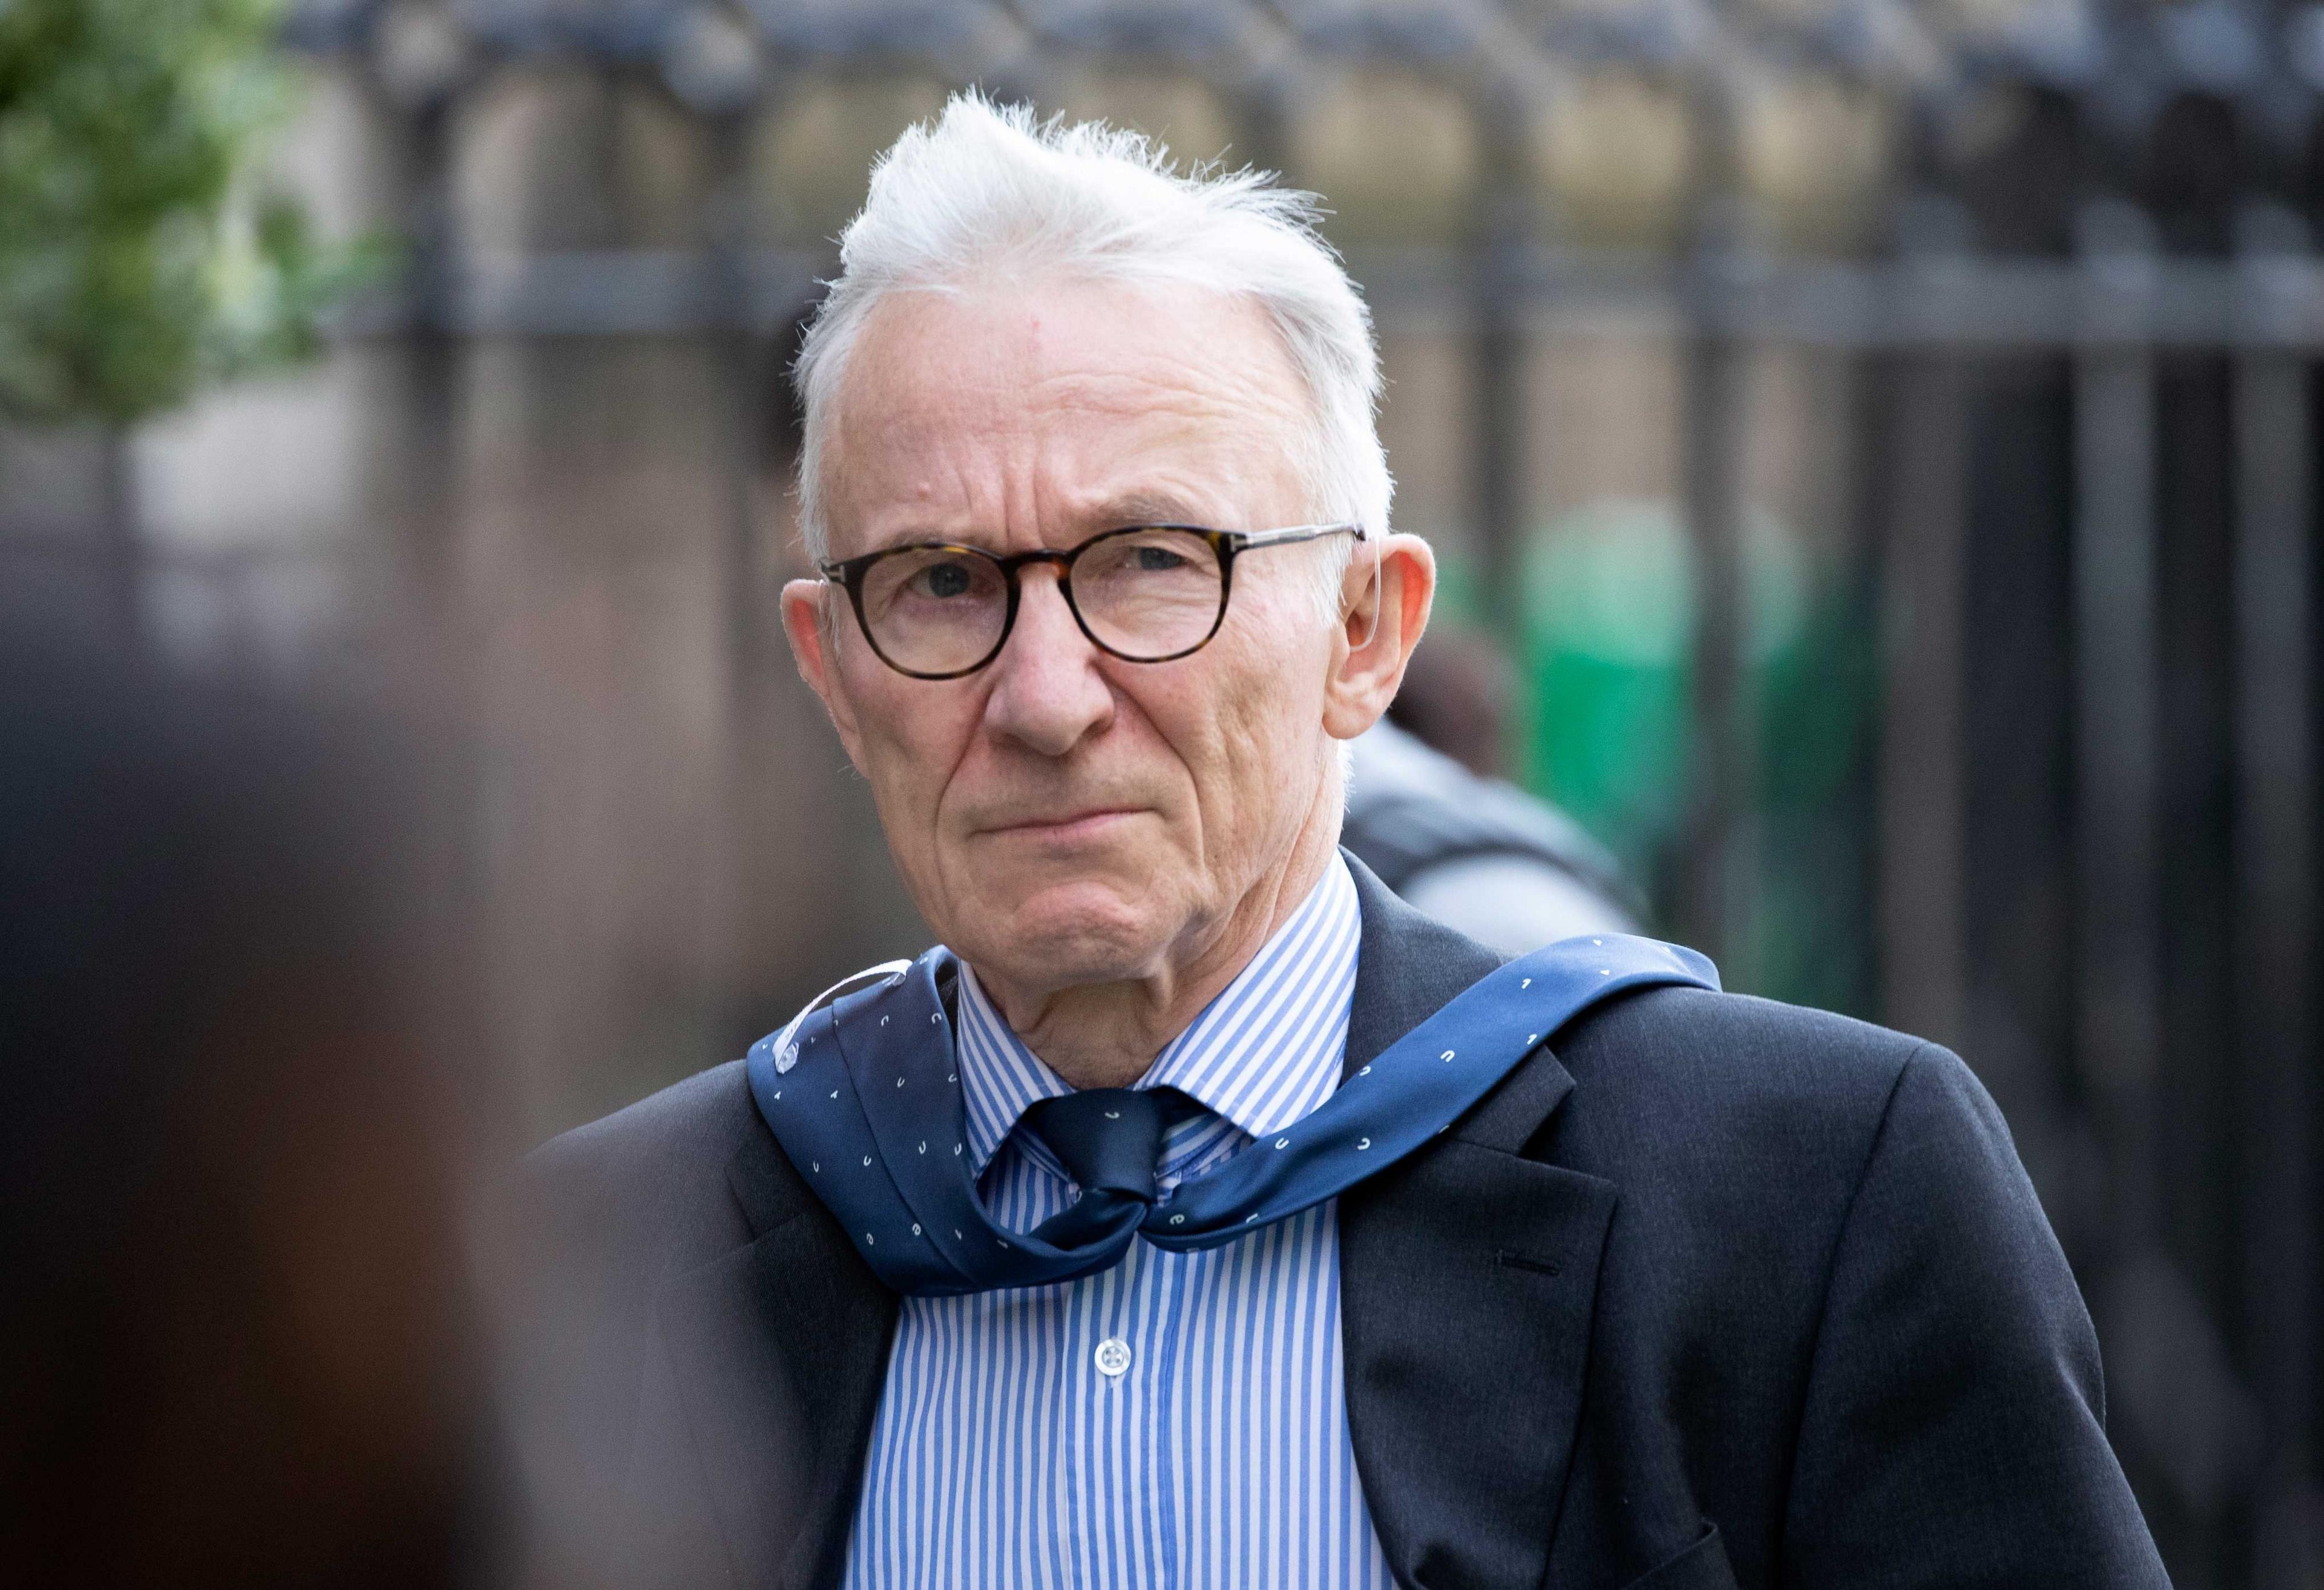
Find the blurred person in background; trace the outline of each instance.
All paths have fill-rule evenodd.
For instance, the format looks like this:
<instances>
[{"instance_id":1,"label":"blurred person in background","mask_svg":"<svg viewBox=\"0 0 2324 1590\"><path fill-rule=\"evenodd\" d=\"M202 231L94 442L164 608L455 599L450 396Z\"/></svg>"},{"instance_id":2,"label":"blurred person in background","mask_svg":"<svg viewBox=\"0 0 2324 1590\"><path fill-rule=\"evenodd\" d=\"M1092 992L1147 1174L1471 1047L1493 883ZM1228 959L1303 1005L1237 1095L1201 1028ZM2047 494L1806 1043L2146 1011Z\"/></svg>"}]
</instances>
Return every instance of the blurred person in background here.
<instances>
[{"instance_id":1,"label":"blurred person in background","mask_svg":"<svg viewBox=\"0 0 2324 1590\"><path fill-rule=\"evenodd\" d=\"M847 979L734 1061L551 1143L530 1160L523 1191L540 1284L520 1403L546 1549L614 1580L678 1585L2163 1585L2165 1578L2103 1431L2097 1348L2081 1300L1993 1105L1960 1062L1935 1046L1822 1014L1723 995L1700 956L1604 933L1510 960L1407 908L1340 844L1346 745L1393 698L1428 617L1435 569L1426 544L1389 531L1370 319L1300 197L1245 175L1180 177L1139 140L1093 124L1067 129L964 97L884 159L803 353L802 523L822 576L787 587L783 619L940 946Z\"/></svg>"},{"instance_id":2,"label":"blurred person in background","mask_svg":"<svg viewBox=\"0 0 2324 1590\"><path fill-rule=\"evenodd\" d=\"M456 1006L442 971L460 958L422 873L441 866L421 807L405 801L410 761L348 717L214 684L195 685L62 641L34 646L0 631L0 1582L24 1586L429 1586L477 1583L492 1544L485 1420L456 1231L459 1147L475 1127L450 1087L439 1017Z\"/></svg>"},{"instance_id":3,"label":"blurred person in background","mask_svg":"<svg viewBox=\"0 0 2324 1590\"><path fill-rule=\"evenodd\" d=\"M1506 667L1488 647L1462 635L1434 637L1416 652L1388 715L1353 742L1342 842L1390 888L1417 909L1502 954L1513 957L1574 935L1638 932L1640 912L1613 858L1563 812L1498 777L1505 727Z\"/></svg>"}]
</instances>

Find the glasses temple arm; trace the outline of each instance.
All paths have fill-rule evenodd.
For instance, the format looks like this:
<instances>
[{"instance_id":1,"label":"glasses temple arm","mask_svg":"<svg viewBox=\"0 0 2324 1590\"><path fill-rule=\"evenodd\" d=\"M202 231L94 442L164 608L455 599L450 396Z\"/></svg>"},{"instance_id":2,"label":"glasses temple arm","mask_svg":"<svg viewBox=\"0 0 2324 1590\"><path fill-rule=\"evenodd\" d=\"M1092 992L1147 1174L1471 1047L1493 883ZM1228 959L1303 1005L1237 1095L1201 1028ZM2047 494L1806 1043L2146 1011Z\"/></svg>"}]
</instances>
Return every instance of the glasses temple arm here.
<instances>
[{"instance_id":1,"label":"glasses temple arm","mask_svg":"<svg viewBox=\"0 0 2324 1590\"><path fill-rule=\"evenodd\" d=\"M1360 541L1370 539L1362 524L1351 522L1296 526L1255 532L1237 532L1235 538L1238 547L1247 549L1313 539L1337 533L1349 533Z\"/></svg>"}]
</instances>

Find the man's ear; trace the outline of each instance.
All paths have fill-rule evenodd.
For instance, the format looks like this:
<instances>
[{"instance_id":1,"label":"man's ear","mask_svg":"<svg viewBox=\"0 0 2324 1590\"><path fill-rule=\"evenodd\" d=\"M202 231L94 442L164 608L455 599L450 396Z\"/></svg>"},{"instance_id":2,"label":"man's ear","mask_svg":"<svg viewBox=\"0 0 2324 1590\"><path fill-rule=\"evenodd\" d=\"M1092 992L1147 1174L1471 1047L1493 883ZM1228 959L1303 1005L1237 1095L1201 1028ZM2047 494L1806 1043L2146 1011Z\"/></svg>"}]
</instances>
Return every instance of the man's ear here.
<instances>
[{"instance_id":1,"label":"man's ear","mask_svg":"<svg viewBox=\"0 0 2324 1590\"><path fill-rule=\"evenodd\" d=\"M840 680L837 653L839 613L834 604L839 600L830 584L823 581L800 579L788 582L783 587L780 604L783 625L798 672L821 700L852 762L861 770L862 762L853 708Z\"/></svg>"},{"instance_id":2,"label":"man's ear","mask_svg":"<svg viewBox=\"0 0 2324 1590\"><path fill-rule=\"evenodd\" d=\"M1342 630L1336 640L1334 666L1325 686L1324 727L1335 739L1351 740L1370 728L1384 713L1399 687L1412 653L1427 624L1437 575L1432 548L1418 537L1395 533L1382 540L1376 563L1361 547L1350 565L1342 593Z\"/></svg>"}]
</instances>

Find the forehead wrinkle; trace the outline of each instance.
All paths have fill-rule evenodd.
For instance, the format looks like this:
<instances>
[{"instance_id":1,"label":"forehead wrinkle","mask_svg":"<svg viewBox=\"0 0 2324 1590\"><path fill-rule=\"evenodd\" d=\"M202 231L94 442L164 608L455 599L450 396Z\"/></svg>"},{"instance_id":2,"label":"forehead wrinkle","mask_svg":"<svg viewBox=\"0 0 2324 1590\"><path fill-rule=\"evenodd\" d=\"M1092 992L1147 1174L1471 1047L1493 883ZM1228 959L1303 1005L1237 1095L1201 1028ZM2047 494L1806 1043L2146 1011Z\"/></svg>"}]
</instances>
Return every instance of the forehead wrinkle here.
<instances>
[{"instance_id":1,"label":"forehead wrinkle","mask_svg":"<svg viewBox=\"0 0 2324 1590\"><path fill-rule=\"evenodd\" d=\"M991 495L991 473L981 465L1003 441L981 442L996 428L970 421L966 437L960 423L927 423L927 416L900 417L893 406L883 406L877 419L862 427L872 437L848 437L849 447L833 449L834 459L857 467L832 470L831 521L835 545L842 528L855 530L864 551L918 540L973 541L974 529L993 522L1002 510L982 501ZM899 491L875 493L872 503L861 502L862 486L881 477L881 470L863 467L881 451L912 455L918 467L911 471L911 483Z\"/></svg>"},{"instance_id":2,"label":"forehead wrinkle","mask_svg":"<svg viewBox=\"0 0 2324 1590\"><path fill-rule=\"evenodd\" d=\"M1108 404L1108 411L1125 415L1129 423L1111 437L1068 430L1043 438L1038 479L1056 516L1098 528L1153 522L1195 523L1217 527L1222 514L1235 518L1239 503L1251 490L1267 491L1291 446L1281 403L1230 401L1214 393L1204 393L1194 402ZM1173 387L1167 396L1182 400L1186 395Z\"/></svg>"},{"instance_id":3,"label":"forehead wrinkle","mask_svg":"<svg viewBox=\"0 0 2324 1590\"><path fill-rule=\"evenodd\" d=\"M1247 427L1225 432L1206 423L1191 430L1175 427L1110 446L1084 436L1050 436L1038 425L982 425L967 435L938 427L943 445L929 449L916 489L872 507L862 519L864 549L917 540L941 539L976 545L1043 539L1061 546L1098 531L1144 523L1176 523L1230 528L1249 511L1235 505L1244 489L1263 485L1275 454L1263 448L1254 456Z\"/></svg>"},{"instance_id":4,"label":"forehead wrinkle","mask_svg":"<svg viewBox=\"0 0 2324 1590\"><path fill-rule=\"evenodd\" d=\"M865 548L925 538L1002 544L1058 541L1128 523L1166 521L1214 524L1240 516L1232 501L1252 489L1266 491L1307 418L1308 394L1275 326L1249 304L1226 304L1208 321L1222 333L1242 328L1256 337L1151 339L1130 329L1114 361L1099 370L1087 365L1087 335L1038 306L1014 312L1004 299L977 335L995 356L955 361L942 385L894 378L876 352L931 311L941 315L962 305L893 302L874 314L832 414L829 525ZM880 455L916 456L912 470L893 469ZM862 488L885 481L867 504ZM1096 434L1074 420L1099 419Z\"/></svg>"},{"instance_id":5,"label":"forehead wrinkle","mask_svg":"<svg viewBox=\"0 0 2324 1590\"><path fill-rule=\"evenodd\" d=\"M1077 520L1118 528L1148 525L1202 523L1209 510L1202 504L1199 492L1184 492L1168 486L1148 486L1088 494L1073 501L1069 510Z\"/></svg>"},{"instance_id":6,"label":"forehead wrinkle","mask_svg":"<svg viewBox=\"0 0 2324 1590\"><path fill-rule=\"evenodd\" d=\"M1027 409L1142 418L1159 414L1243 419L1254 413L1281 415L1296 407L1291 397L1243 360L1231 357L1178 357L1148 347L1139 361L1102 371L1083 367L1043 372L1020 386L1002 390L1016 395ZM1287 369L1284 371L1286 381L1296 380Z\"/></svg>"}]
</instances>

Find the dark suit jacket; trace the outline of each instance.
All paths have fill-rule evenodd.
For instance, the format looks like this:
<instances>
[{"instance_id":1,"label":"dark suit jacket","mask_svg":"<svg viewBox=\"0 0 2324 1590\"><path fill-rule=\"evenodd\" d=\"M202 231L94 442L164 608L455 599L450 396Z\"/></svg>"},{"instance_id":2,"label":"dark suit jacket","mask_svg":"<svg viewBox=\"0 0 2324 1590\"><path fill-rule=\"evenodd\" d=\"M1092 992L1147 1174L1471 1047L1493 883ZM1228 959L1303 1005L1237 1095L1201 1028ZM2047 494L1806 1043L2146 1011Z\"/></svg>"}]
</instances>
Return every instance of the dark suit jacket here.
<instances>
[{"instance_id":1,"label":"dark suit jacket","mask_svg":"<svg viewBox=\"0 0 2324 1590\"><path fill-rule=\"evenodd\" d=\"M2166 1587L2167 1582L2104 1433L2097 1344L2077 1289L1987 1094L1950 1052L1873 1026L1747 997L1665 988L1611 1000L1567 1026L1434 1144L1343 1196L1340 1208L1346 1405L1359 1471L1380 1540L1401 1583L1439 1590L1711 1590L1717 1586ZM547 1286L528 1355L533 1467L568 1564L613 1581L807 1587L837 1582L898 1307L792 1168L754 1109L738 1062L705 1073L540 1150L523 1179ZM1345 1064L1360 1066L1495 966L1495 956L1406 908L1358 865L1363 929Z\"/></svg>"}]
</instances>

